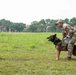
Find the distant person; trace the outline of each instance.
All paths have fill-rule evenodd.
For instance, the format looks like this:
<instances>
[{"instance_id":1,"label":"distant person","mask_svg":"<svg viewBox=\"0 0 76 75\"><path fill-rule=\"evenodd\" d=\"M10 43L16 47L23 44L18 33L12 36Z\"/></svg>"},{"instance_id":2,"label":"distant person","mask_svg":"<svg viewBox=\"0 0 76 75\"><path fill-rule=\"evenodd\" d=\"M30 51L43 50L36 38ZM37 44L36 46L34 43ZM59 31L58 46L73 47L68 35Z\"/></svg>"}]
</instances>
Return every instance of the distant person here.
<instances>
[{"instance_id":1,"label":"distant person","mask_svg":"<svg viewBox=\"0 0 76 75\"><path fill-rule=\"evenodd\" d=\"M63 37L62 40L67 40L65 39L70 38L70 40L68 42L68 55L66 59L69 60L71 59L72 55L73 48L76 40L76 29L70 25L65 23L64 24L62 20L58 20L56 23L56 25L61 28L62 28Z\"/></svg>"}]
</instances>

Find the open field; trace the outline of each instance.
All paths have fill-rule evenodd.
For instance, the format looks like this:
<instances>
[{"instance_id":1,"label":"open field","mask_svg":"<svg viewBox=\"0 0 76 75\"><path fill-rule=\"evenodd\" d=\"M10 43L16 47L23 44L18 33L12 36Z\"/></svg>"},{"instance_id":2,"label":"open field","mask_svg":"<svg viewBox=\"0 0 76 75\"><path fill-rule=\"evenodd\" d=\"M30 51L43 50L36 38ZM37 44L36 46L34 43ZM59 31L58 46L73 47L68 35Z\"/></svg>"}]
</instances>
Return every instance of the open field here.
<instances>
[{"instance_id":1,"label":"open field","mask_svg":"<svg viewBox=\"0 0 76 75\"><path fill-rule=\"evenodd\" d=\"M73 56L73 59L69 61L65 61L64 59L67 55L67 52L62 52L60 58L60 60L58 61L55 60L56 52L55 47L52 42L49 42L46 38L51 34L56 34L54 33L0 33L0 75L76 75L76 57ZM62 36L62 34L61 33L57 33L57 35L60 39Z\"/></svg>"}]
</instances>

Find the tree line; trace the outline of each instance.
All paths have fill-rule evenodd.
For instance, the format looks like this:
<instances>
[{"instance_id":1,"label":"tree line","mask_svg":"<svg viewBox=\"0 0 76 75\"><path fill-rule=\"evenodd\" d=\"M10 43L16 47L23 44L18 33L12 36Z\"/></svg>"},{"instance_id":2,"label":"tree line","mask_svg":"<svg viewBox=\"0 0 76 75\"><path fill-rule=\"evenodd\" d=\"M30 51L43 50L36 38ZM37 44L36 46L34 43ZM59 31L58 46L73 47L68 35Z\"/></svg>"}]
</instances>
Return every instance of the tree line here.
<instances>
[{"instance_id":1,"label":"tree line","mask_svg":"<svg viewBox=\"0 0 76 75\"><path fill-rule=\"evenodd\" d=\"M59 20L49 19L42 19L39 21L34 21L30 23L32 24L28 25L27 25L23 23L15 23L8 21L10 20L1 19L0 22L0 31L9 32L61 32L61 29L56 26L55 23ZM69 19L67 18L62 21L65 23L71 24L69 25L76 27L76 18L74 17L71 19Z\"/></svg>"},{"instance_id":2,"label":"tree line","mask_svg":"<svg viewBox=\"0 0 76 75\"><path fill-rule=\"evenodd\" d=\"M22 23L15 23L8 21L10 20L1 19L0 22L0 32L4 31L5 32L22 32L23 30L26 26L26 24Z\"/></svg>"}]
</instances>

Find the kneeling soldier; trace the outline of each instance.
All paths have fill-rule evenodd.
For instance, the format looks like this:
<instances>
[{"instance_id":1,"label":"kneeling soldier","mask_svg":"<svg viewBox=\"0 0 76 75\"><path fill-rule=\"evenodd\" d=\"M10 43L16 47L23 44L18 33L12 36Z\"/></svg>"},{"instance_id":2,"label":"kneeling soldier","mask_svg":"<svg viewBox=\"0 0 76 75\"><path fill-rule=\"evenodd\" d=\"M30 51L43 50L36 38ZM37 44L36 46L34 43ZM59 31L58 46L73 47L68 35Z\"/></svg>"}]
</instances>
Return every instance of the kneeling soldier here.
<instances>
[{"instance_id":1,"label":"kneeling soldier","mask_svg":"<svg viewBox=\"0 0 76 75\"><path fill-rule=\"evenodd\" d=\"M64 24L62 20L58 20L60 21L57 21L56 25L61 28L62 28L63 37L62 40L67 40L65 39L70 38L70 40L68 42L68 53L67 60L70 60L72 56L73 47L75 43L76 39L76 29L70 25L68 24Z\"/></svg>"}]
</instances>

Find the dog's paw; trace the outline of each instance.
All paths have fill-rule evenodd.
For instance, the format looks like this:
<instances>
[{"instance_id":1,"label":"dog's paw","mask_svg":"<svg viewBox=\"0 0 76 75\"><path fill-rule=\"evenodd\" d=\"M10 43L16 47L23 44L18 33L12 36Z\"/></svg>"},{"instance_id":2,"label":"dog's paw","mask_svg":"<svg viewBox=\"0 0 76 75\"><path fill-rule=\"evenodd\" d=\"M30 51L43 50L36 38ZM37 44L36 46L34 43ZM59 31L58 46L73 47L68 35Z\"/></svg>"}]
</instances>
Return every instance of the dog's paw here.
<instances>
[{"instance_id":1,"label":"dog's paw","mask_svg":"<svg viewBox=\"0 0 76 75\"><path fill-rule=\"evenodd\" d=\"M57 57L55 60L59 60Z\"/></svg>"}]
</instances>

